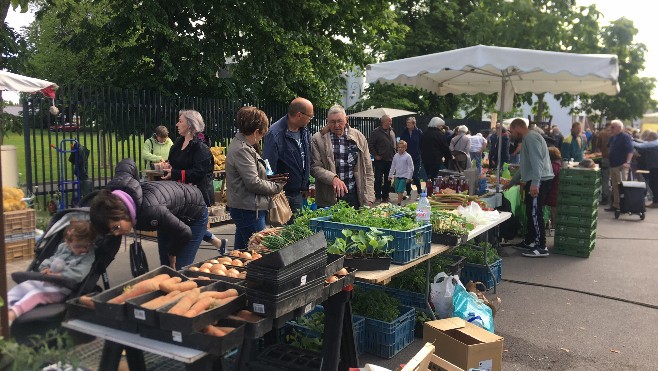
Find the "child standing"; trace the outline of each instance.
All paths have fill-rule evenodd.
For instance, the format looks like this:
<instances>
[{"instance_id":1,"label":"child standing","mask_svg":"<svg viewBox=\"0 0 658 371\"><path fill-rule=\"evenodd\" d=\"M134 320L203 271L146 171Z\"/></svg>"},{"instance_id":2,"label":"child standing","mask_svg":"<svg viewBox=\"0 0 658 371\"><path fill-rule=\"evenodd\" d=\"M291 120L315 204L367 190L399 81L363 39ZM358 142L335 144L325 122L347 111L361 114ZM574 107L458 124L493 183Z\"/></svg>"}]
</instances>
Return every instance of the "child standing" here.
<instances>
[{"instance_id":1,"label":"child standing","mask_svg":"<svg viewBox=\"0 0 658 371\"><path fill-rule=\"evenodd\" d=\"M39 269L42 274L62 276L80 283L89 272L95 259L93 244L95 237L90 222L73 220L64 232L64 242L59 245L55 254L41 263ZM29 280L21 283L12 288L7 295L9 307L8 316L10 324L18 317L40 304L44 304L61 302L71 291L55 284L33 280Z\"/></svg>"},{"instance_id":2,"label":"child standing","mask_svg":"<svg viewBox=\"0 0 658 371\"><path fill-rule=\"evenodd\" d=\"M394 188L398 196L398 206L401 205L402 200L406 199L404 193L406 190L406 184L411 182L414 170L413 160L411 156L406 152L407 144L404 140L399 140L397 147L397 152L393 158L391 168L388 176L389 182L395 177Z\"/></svg>"},{"instance_id":3,"label":"child standing","mask_svg":"<svg viewBox=\"0 0 658 371\"><path fill-rule=\"evenodd\" d=\"M554 228L558 193L559 183L559 175L562 165L562 158L560 150L555 147L548 147L550 161L554 175L552 181L550 190L546 198L545 205L550 206L551 211L550 214L550 228Z\"/></svg>"}]
</instances>

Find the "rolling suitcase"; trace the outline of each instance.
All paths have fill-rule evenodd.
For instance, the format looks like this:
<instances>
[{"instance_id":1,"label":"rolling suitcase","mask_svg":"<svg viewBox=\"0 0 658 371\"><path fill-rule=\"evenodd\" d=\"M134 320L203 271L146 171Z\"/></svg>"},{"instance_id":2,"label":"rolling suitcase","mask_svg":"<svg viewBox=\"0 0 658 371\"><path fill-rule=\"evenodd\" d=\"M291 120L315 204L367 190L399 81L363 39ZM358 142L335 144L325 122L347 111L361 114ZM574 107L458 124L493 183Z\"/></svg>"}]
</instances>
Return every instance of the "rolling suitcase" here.
<instances>
[{"instance_id":1,"label":"rolling suitcase","mask_svg":"<svg viewBox=\"0 0 658 371\"><path fill-rule=\"evenodd\" d=\"M620 202L619 210L615 211L615 218L618 219L621 214L638 214L641 220L645 220L645 214L646 210L645 203L645 197L647 193L646 184L645 182L635 181L622 181L619 188ZM632 172L630 176L632 180Z\"/></svg>"}]
</instances>

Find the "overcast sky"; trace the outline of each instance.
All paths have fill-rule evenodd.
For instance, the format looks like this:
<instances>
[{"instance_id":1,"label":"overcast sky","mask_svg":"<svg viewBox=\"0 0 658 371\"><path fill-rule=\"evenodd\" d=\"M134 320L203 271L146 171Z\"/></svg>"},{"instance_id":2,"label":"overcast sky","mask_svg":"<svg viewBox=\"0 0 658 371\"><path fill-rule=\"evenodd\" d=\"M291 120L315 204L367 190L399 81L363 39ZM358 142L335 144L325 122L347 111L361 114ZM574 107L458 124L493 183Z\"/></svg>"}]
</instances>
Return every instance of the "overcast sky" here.
<instances>
[{"instance_id":1,"label":"overcast sky","mask_svg":"<svg viewBox=\"0 0 658 371\"><path fill-rule=\"evenodd\" d=\"M647 47L645 70L639 74L645 77L653 77L658 79L658 23L655 12L648 9L649 2L645 0L577 0L577 5L589 5L594 3L599 10L605 17L601 25L605 25L611 21L624 17L633 21L635 26L639 31L634 41L644 43ZM23 14L14 11L10 8L6 21L12 27L16 29L29 24L33 19L33 13L30 12ZM18 95L7 92L2 95L7 99L17 101ZM653 97L658 100L658 89L654 91ZM38 75L33 77L41 78Z\"/></svg>"}]
</instances>

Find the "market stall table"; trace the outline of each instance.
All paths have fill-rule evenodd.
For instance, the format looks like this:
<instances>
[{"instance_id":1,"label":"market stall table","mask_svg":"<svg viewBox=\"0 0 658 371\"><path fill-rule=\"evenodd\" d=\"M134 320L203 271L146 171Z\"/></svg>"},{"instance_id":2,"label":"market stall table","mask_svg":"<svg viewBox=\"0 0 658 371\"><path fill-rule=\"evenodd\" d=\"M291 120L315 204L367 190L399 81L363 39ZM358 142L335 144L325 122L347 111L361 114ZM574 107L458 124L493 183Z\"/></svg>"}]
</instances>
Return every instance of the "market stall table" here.
<instances>
[{"instance_id":1,"label":"market stall table","mask_svg":"<svg viewBox=\"0 0 658 371\"><path fill-rule=\"evenodd\" d=\"M377 284L387 284L392 277L405 271L423 262L427 262L426 277L426 288L425 297L428 298L430 290L430 259L453 248L453 246L448 246L437 244L432 244L430 253L418 259L403 265L392 265L388 270L368 271L358 271L356 274L356 280ZM467 241L470 241L483 233L487 233L492 229L510 218L513 214L509 212L499 212L499 218L484 225L479 225L469 232ZM484 263L486 265L486 250L485 248ZM496 292L495 279L494 281L494 292ZM434 316L433 311L430 311L431 315ZM429 309L429 303L427 303L427 309Z\"/></svg>"},{"instance_id":2,"label":"market stall table","mask_svg":"<svg viewBox=\"0 0 658 371\"><path fill-rule=\"evenodd\" d=\"M122 352L125 348L130 371L137 371L145 370L144 359L142 351L145 351L185 363L187 370L211 370L216 357L202 351L188 348L142 337L138 334L123 331L80 320L73 319L62 323L63 327L86 334L105 339L105 343L98 371L117 371Z\"/></svg>"}]
</instances>

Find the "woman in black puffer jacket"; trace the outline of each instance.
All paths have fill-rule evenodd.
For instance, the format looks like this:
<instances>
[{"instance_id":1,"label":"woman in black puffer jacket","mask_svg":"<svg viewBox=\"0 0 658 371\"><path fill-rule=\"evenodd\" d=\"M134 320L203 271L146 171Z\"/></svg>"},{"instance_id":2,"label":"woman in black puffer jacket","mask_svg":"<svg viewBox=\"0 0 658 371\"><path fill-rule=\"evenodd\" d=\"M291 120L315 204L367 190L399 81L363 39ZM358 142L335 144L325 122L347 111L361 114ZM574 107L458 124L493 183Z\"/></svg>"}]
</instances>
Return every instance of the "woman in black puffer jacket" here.
<instances>
[{"instance_id":1,"label":"woman in black puffer jacket","mask_svg":"<svg viewBox=\"0 0 658 371\"><path fill-rule=\"evenodd\" d=\"M117 165L115 176L99 194L90 203L90 220L99 234L124 235L130 233L131 229L150 231L158 230L158 246L161 264L177 269L193 263L203 235L206 230L208 218L208 211L201 191L194 186L171 181L161 181L140 183L137 177L138 171L133 159L125 159Z\"/></svg>"}]
</instances>

